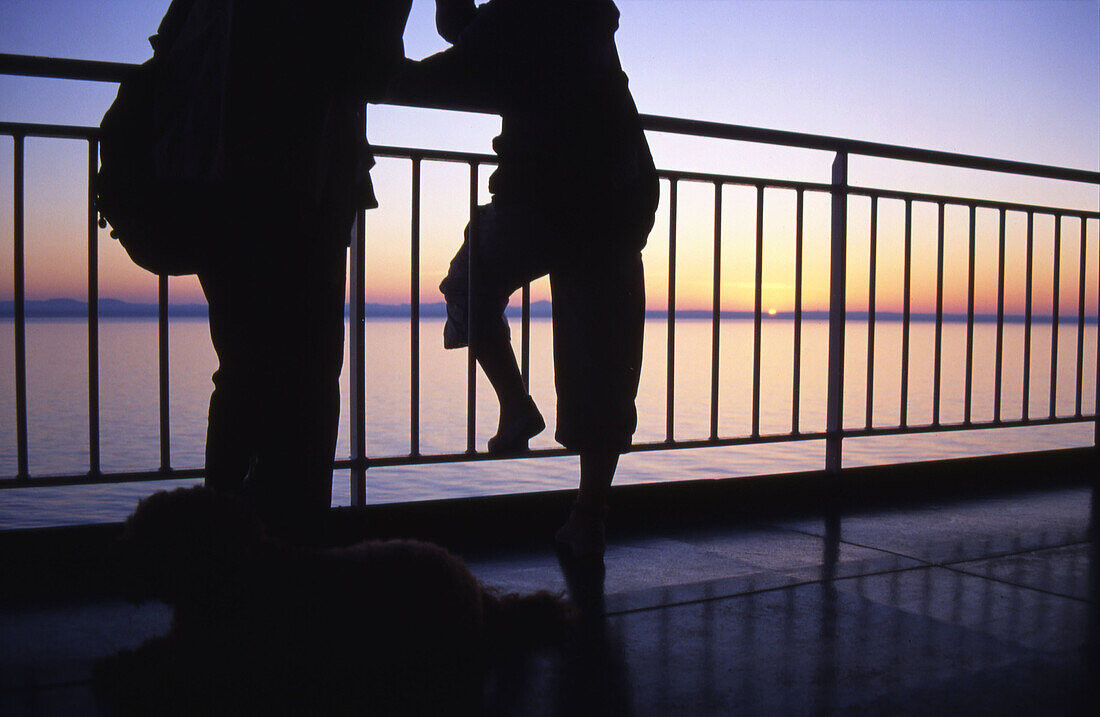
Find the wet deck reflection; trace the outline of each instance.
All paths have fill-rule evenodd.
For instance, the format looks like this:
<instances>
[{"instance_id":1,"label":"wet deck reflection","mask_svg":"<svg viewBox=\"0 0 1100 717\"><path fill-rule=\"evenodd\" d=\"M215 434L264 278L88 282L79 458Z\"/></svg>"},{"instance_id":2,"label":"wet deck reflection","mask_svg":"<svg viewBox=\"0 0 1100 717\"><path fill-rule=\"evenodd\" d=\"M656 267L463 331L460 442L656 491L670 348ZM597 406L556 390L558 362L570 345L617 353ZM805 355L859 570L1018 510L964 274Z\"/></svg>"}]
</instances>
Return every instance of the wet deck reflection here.
<instances>
[{"instance_id":1,"label":"wet deck reflection","mask_svg":"<svg viewBox=\"0 0 1100 717\"><path fill-rule=\"evenodd\" d=\"M484 712L489 715L1010 714L1079 714L1095 680L1092 660L1095 590L1092 489L1082 485L964 499L942 499L800 517L757 518L674 527L618 527L603 565L562 562L547 544L510 545L506 540L458 549L479 579L506 590L563 589L581 609L581 617L559 645L530 649L496 660L484 678ZM84 596L50 601L6 601L0 618L0 713L103 714L90 689L91 664L97 659L167 630L169 613L155 603L136 607L109 597Z\"/></svg>"}]
</instances>

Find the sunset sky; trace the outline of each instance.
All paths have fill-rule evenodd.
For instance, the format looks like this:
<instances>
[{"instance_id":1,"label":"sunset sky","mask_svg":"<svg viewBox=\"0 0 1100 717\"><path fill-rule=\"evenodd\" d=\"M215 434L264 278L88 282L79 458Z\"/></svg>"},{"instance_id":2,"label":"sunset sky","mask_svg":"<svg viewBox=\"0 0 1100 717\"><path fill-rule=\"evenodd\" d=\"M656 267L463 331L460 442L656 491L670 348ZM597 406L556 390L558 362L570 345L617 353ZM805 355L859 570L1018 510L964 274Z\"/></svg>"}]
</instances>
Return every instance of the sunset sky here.
<instances>
[{"instance_id":1,"label":"sunset sky","mask_svg":"<svg viewBox=\"0 0 1100 717\"><path fill-rule=\"evenodd\" d=\"M619 0L621 19L616 43L641 112L813 133L1093 170L1100 169L1100 1L977 1ZM27 140L27 297L86 297L85 209L87 149L78 142ZM154 32L168 0L6 0L0 6L0 52L138 62L150 56L147 36ZM852 184L995 198L1096 211L1100 203L1098 188L854 158ZM409 301L409 173L407 161L381 160L373 175L383 207L368 216L368 300L398 303ZM658 167L828 182L830 155L650 134ZM96 125L115 93L113 85L0 77L0 120ZM466 212L466 168L458 165L425 165L421 300L440 301L435 288L460 240ZM372 106L367 133L374 143L487 151L500 123L496 117ZM708 308L711 294L712 186L681 185L678 212L678 307ZM754 197L751 189L729 188L723 196L723 307L752 308ZM775 191L765 194L764 309L790 310L793 299L793 194ZM824 308L827 289L827 198L807 198L805 301L808 308ZM134 267L104 231L100 239L100 296L145 301L155 296L155 279ZM879 307L899 309L901 205L885 201L880 208ZM914 211L915 307L929 311L934 283L935 208L918 205ZM0 137L0 301L12 293L12 142ZM951 209L946 218L949 275L945 287L949 311L965 308L966 211ZM867 304L867 201L851 202L849 305L859 309ZM662 185L663 202L645 257L651 308L663 308L667 281L668 185ZM978 309L989 310L995 297L996 213L978 212ZM446 47L433 31L433 0L415 0L405 37L407 55L418 59ZM1008 221L1010 309L1022 307L1023 215L1010 215ZM1076 306L1078 221L1064 220L1064 269L1066 306ZM1050 261L1036 265L1036 301L1040 309L1050 295ZM201 301L194 279L172 280L172 301ZM1096 286L1097 222L1089 224L1089 285ZM1041 216L1035 224L1039 250L1053 242L1053 221Z\"/></svg>"}]
</instances>

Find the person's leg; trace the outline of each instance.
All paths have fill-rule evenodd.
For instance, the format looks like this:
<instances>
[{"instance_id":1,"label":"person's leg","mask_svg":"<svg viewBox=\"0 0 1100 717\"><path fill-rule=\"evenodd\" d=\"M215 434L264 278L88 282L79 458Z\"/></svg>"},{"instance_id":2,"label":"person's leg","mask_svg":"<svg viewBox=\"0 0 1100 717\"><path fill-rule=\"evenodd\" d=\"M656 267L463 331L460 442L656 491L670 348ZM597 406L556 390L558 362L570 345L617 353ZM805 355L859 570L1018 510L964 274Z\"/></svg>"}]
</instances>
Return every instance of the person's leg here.
<instances>
[{"instance_id":1,"label":"person's leg","mask_svg":"<svg viewBox=\"0 0 1100 717\"><path fill-rule=\"evenodd\" d=\"M306 478L303 482L303 500L325 512L331 507L333 462L337 443L340 409L340 377L343 365L345 336L346 248L341 242L327 248L313 260L317 263L310 270L315 283L315 290L307 305L314 320L310 326L306 341L312 347L307 364L308 375L313 377L313 390L309 397L307 414L315 425L308 435L307 466Z\"/></svg>"},{"instance_id":2,"label":"person's leg","mask_svg":"<svg viewBox=\"0 0 1100 717\"><path fill-rule=\"evenodd\" d=\"M299 536L317 527L331 503L331 478L339 415L339 377L342 364L346 249L343 244L347 230L325 230L322 222L268 220L263 216L229 217L226 234L236 249L219 257L216 267L199 276L209 304L211 338L219 359L210 406L206 454L206 484L214 490L244 495L273 531Z\"/></svg>"},{"instance_id":3,"label":"person's leg","mask_svg":"<svg viewBox=\"0 0 1100 717\"><path fill-rule=\"evenodd\" d=\"M282 252L272 247L271 282L266 286L265 316L260 319L265 350L260 449L246 489L274 530L290 537L307 539L317 529L331 503L332 467L337 437L340 401L339 378L343 359L346 250L339 241L324 235L309 238L315 242Z\"/></svg>"},{"instance_id":4,"label":"person's leg","mask_svg":"<svg viewBox=\"0 0 1100 717\"><path fill-rule=\"evenodd\" d=\"M595 449L580 452L580 481L576 499L566 521L555 535L556 542L577 557L601 556L606 548L606 519L608 512L610 489L620 454L617 450L605 450Z\"/></svg>"},{"instance_id":5,"label":"person's leg","mask_svg":"<svg viewBox=\"0 0 1100 717\"><path fill-rule=\"evenodd\" d=\"M554 343L556 384L558 393L558 441L580 453L580 481L577 497L569 518L556 535L557 542L577 556L602 555L605 547L605 525L610 489L620 454L628 449L637 423L635 404L640 370L644 316L644 281L639 253L579 257L575 266L551 274L554 309Z\"/></svg>"},{"instance_id":6,"label":"person's leg","mask_svg":"<svg viewBox=\"0 0 1100 717\"><path fill-rule=\"evenodd\" d=\"M595 514L607 512L609 492L620 455L618 450L594 449L580 452L580 483L575 503L577 508Z\"/></svg>"},{"instance_id":7,"label":"person's leg","mask_svg":"<svg viewBox=\"0 0 1100 717\"><path fill-rule=\"evenodd\" d=\"M489 453L508 453L526 450L529 439L546 428L544 421L527 392L509 336L504 332L491 332L481 336L475 345L475 358L490 382L498 399L499 407L498 427L495 435L488 440Z\"/></svg>"},{"instance_id":8,"label":"person's leg","mask_svg":"<svg viewBox=\"0 0 1100 717\"><path fill-rule=\"evenodd\" d=\"M212 378L214 389L210 397L205 455L205 485L216 492L239 494L258 447L258 424L256 412L259 406L259 385L256 379L255 335L252 272L227 260L198 276L208 304L211 340L220 364Z\"/></svg>"},{"instance_id":9,"label":"person's leg","mask_svg":"<svg viewBox=\"0 0 1100 717\"><path fill-rule=\"evenodd\" d=\"M535 252L517 252L517 244L527 241L529 233L507 219L517 213L491 205L480 209L476 224L479 270L474 289L474 310L473 345L474 357L494 389L500 407L497 432L489 441L489 453L510 453L525 450L529 439L546 428L543 419L528 393L512 346L507 321L504 314L509 295L522 283L546 271L534 266ZM464 243L451 262L448 274L439 287L447 300L448 320L444 330L445 348L459 348L469 344L469 264L470 230L468 226Z\"/></svg>"}]
</instances>

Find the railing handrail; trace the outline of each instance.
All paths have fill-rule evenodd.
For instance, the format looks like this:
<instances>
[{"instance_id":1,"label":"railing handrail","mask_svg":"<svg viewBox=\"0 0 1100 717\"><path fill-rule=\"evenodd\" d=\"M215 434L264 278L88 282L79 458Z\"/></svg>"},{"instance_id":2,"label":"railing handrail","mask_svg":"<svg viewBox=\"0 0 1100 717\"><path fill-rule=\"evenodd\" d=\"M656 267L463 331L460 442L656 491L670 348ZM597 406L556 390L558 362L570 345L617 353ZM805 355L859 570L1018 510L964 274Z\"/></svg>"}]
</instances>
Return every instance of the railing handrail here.
<instances>
[{"instance_id":1,"label":"railing handrail","mask_svg":"<svg viewBox=\"0 0 1100 717\"><path fill-rule=\"evenodd\" d=\"M646 130L704 137L771 144L854 155L941 165L967 169L990 171L1085 183L1100 184L1100 172L926 149L782 130L768 129L706 121L651 115L641 115Z\"/></svg>"},{"instance_id":2,"label":"railing handrail","mask_svg":"<svg viewBox=\"0 0 1100 717\"><path fill-rule=\"evenodd\" d=\"M1096 171L1025 162L822 135L656 115L641 114L643 126L648 131L777 145L871 157L932 164L967 169L989 171L1100 185L1100 171ZM0 53L0 74L86 81L119 82L139 64ZM439 105L438 109L453 109Z\"/></svg>"},{"instance_id":3,"label":"railing handrail","mask_svg":"<svg viewBox=\"0 0 1100 717\"><path fill-rule=\"evenodd\" d=\"M133 63L88 60L4 53L0 53L0 74L9 75L84 81L118 82L141 65Z\"/></svg>"}]
</instances>

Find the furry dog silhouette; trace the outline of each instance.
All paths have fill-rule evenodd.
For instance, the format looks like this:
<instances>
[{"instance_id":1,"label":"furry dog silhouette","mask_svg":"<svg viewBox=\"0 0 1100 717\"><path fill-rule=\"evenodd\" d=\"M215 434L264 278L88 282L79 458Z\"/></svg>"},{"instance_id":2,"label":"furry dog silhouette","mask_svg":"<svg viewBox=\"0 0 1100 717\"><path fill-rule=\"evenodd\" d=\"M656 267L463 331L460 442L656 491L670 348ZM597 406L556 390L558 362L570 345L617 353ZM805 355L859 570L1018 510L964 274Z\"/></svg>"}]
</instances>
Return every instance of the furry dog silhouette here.
<instances>
[{"instance_id":1,"label":"furry dog silhouette","mask_svg":"<svg viewBox=\"0 0 1100 717\"><path fill-rule=\"evenodd\" d=\"M482 586L461 560L438 545L410 540L368 541L342 548L297 548L267 537L262 524L246 504L199 487L157 493L142 501L126 522L116 553L128 595L132 600L159 599L175 608L170 632L98 664L95 676L97 691L114 712L125 714L463 714L480 712L483 671L489 657L518 644L548 641L559 636L570 612L560 597L544 592L524 596L498 595Z\"/></svg>"}]
</instances>

